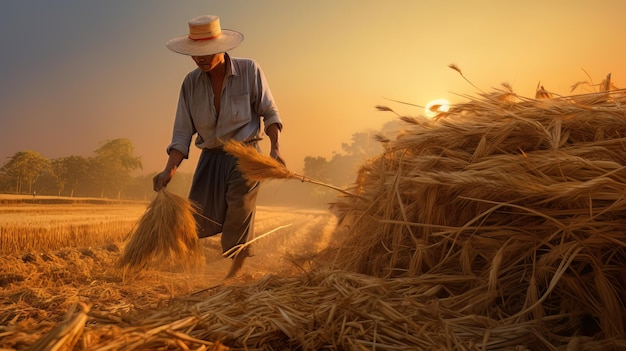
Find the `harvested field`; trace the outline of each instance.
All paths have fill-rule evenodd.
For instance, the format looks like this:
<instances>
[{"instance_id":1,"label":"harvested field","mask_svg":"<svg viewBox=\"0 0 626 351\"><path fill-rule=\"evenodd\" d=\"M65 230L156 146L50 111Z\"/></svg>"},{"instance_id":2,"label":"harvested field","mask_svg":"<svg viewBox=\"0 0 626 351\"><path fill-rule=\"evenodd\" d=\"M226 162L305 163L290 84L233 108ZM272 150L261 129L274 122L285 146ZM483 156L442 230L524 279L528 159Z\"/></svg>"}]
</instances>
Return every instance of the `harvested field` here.
<instances>
[{"instance_id":1,"label":"harvested field","mask_svg":"<svg viewBox=\"0 0 626 351\"><path fill-rule=\"evenodd\" d=\"M236 280L222 281L214 271L226 272L228 262L221 259L216 237L202 243L209 271L192 275L172 266L169 270L147 270L131 276L121 276L112 269L119 252L112 248L85 255L80 249L68 249L66 269L56 266L54 257L39 255L25 261L23 256L7 256L1 267L14 267L4 273L8 293L4 296L0 347L15 349L138 350L512 350L626 350L626 138L626 90L553 98L543 90L540 99L525 99L505 88L455 106L433 120L402 116L407 128L395 139L379 136L387 151L363 164L350 195L342 193L332 208L339 222L327 212L260 208L256 234L279 229L257 243L255 253ZM80 261L91 262L88 270L75 264ZM36 285L39 277L46 279L44 285Z\"/></svg>"},{"instance_id":2,"label":"harvested field","mask_svg":"<svg viewBox=\"0 0 626 351\"><path fill-rule=\"evenodd\" d=\"M77 245L51 246L44 240L32 240L40 245L26 250L15 247L16 251L3 250L0 261L0 349L24 350L29 348L69 317L74 317L73 312L78 312L77 306L89 306L86 325L124 327L133 317L141 320L143 316L166 307L185 305L218 289L256 281L271 273L289 276L299 271L289 258L292 254L303 253L313 254L319 251L324 243L328 243L336 219L324 210L301 210L260 206L257 215L257 234L273 230L277 231L257 241L253 247L255 256L248 259L239 276L228 281L223 280L230 264L229 260L222 258L218 236L200 240L206 261L202 269L190 273L181 267L172 266L146 269L126 276L124 270L115 268L123 247L122 238L126 237L148 204L125 205L63 205L35 204L0 206L0 213L12 213L10 224L2 226L4 233L15 232L21 235L49 237L49 231L35 231L43 222L32 222L33 216L44 218L47 225L60 229L57 236L67 242L75 236L103 235L107 243L101 244L102 238L92 238L91 245ZM104 217L111 222L126 223L123 234L119 234L109 226L110 236L102 229ZM72 232L66 237L68 230L80 217L84 232ZM89 238L82 238L80 243L90 243ZM303 260L297 264L307 265ZM146 349L144 344L137 349Z\"/></svg>"},{"instance_id":3,"label":"harvested field","mask_svg":"<svg viewBox=\"0 0 626 351\"><path fill-rule=\"evenodd\" d=\"M10 198L12 202L6 202L0 206L0 254L13 253L28 253L33 251L54 250L70 247L78 247L101 246L109 243L122 241L135 224L138 218L145 210L145 203L107 205L103 203L85 203L80 200L76 203L69 203L70 200L57 201L52 199L41 203L26 202L13 196L1 195L0 200L1 205L4 198Z\"/></svg>"}]
</instances>

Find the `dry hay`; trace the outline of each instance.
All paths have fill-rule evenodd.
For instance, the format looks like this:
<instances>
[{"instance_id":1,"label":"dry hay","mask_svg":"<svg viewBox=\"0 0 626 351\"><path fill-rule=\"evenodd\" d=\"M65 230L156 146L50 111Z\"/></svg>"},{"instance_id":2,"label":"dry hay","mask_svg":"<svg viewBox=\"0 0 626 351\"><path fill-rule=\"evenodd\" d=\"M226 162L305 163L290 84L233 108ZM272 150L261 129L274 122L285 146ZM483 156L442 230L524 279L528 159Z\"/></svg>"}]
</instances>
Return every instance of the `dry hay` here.
<instances>
[{"instance_id":1,"label":"dry hay","mask_svg":"<svg viewBox=\"0 0 626 351\"><path fill-rule=\"evenodd\" d=\"M299 176L290 171L278 161L268 156L260 154L254 146L232 140L228 140L224 145L224 150L238 158L237 166L240 172L250 181L262 181L268 179L286 179L299 178Z\"/></svg>"},{"instance_id":2,"label":"dry hay","mask_svg":"<svg viewBox=\"0 0 626 351\"><path fill-rule=\"evenodd\" d=\"M267 276L254 284L217 287L204 295L191 295L186 303L164 308L149 315L104 321L68 329L75 333L67 336L55 329L44 340L76 339L76 350L210 350L223 348L270 350L395 350L418 349L457 350L626 350L624 331L625 238L626 120L621 107L625 91L543 100L512 101L513 94L504 90L457 106L433 121L404 117L408 128L395 140L386 142L386 152L363 166L352 194L338 200L335 209L349 229L348 238L335 253L333 266L294 276ZM9 326L2 335L15 338L16 332ZM83 322L84 309L74 317Z\"/></svg>"},{"instance_id":3,"label":"dry hay","mask_svg":"<svg viewBox=\"0 0 626 351\"><path fill-rule=\"evenodd\" d=\"M197 212L194 206L187 200L162 188L152 201L139 221L136 228L129 241L125 246L118 263L119 267L134 269L142 268L148 265L161 265L167 263L178 263L190 268L202 261L202 253L198 241L196 222L194 216Z\"/></svg>"},{"instance_id":4,"label":"dry hay","mask_svg":"<svg viewBox=\"0 0 626 351\"><path fill-rule=\"evenodd\" d=\"M86 324L84 328L79 328L80 323L84 323L86 311L82 310L74 318L80 322L69 320L45 337L47 347L65 347L67 342L78 340L74 349L95 351L116 350L132 351L147 350L318 350L407 350L411 349L438 350L592 350L617 350L626 346L623 340L594 340L590 337L575 336L565 339L563 347L553 349L546 339L548 335L533 321L468 314L462 301L443 297L434 303L433 298L444 293L453 285L477 279L466 276L424 275L413 277L385 279L343 271L319 270L297 276L267 276L254 284L218 287L205 296L189 297L188 304L171 306L139 318L127 317L122 325L113 318L109 324L101 318L98 324ZM560 331L568 329L572 321L559 326Z\"/></svg>"},{"instance_id":5,"label":"dry hay","mask_svg":"<svg viewBox=\"0 0 626 351\"><path fill-rule=\"evenodd\" d=\"M336 253L335 267L368 275L389 278L433 275L464 278L441 287L440 299L453 299L462 314L486 316L503 320L532 321L553 345L562 345L564 336L583 335L624 340L626 332L626 112L622 107L626 101L626 91L622 90L549 99L523 99L514 94L504 89L453 107L433 120L404 118L408 128L393 141L380 137L387 150L361 168L354 191L360 196L339 199L334 208L348 228L350 237Z\"/></svg>"},{"instance_id":6,"label":"dry hay","mask_svg":"<svg viewBox=\"0 0 626 351\"><path fill-rule=\"evenodd\" d=\"M319 185L339 191L347 195L353 195L343 189L337 187L293 172L287 169L285 165L281 164L280 162L269 156L261 154L257 151L255 147L239 142L232 140L228 140L224 145L224 150L237 158L237 166L239 171L243 174L246 179L253 182L258 181L262 181L270 179L294 179Z\"/></svg>"}]
</instances>

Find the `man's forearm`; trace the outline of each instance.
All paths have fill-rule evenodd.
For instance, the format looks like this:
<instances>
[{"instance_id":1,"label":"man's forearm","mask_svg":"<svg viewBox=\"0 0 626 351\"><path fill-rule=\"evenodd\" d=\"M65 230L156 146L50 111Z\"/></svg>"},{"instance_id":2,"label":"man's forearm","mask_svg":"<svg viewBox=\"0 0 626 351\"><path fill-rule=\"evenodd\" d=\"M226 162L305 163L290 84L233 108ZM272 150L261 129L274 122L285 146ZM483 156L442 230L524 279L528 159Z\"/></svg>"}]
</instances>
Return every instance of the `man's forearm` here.
<instances>
[{"instance_id":1,"label":"man's forearm","mask_svg":"<svg viewBox=\"0 0 626 351\"><path fill-rule=\"evenodd\" d=\"M181 163L185 156L183 153L175 149L171 149L169 155L165 169L170 171L173 173L178 167Z\"/></svg>"},{"instance_id":2,"label":"man's forearm","mask_svg":"<svg viewBox=\"0 0 626 351\"><path fill-rule=\"evenodd\" d=\"M266 133L268 136L270 140L272 149L278 149L279 147L279 143L280 129L278 124L274 123L267 127Z\"/></svg>"},{"instance_id":3,"label":"man's forearm","mask_svg":"<svg viewBox=\"0 0 626 351\"><path fill-rule=\"evenodd\" d=\"M266 133L270 139L271 144L270 151L270 156L281 163L283 165L285 165L285 161L283 159L280 154L279 145L279 138L281 130L280 129L280 124L275 123L267 127Z\"/></svg>"}]
</instances>

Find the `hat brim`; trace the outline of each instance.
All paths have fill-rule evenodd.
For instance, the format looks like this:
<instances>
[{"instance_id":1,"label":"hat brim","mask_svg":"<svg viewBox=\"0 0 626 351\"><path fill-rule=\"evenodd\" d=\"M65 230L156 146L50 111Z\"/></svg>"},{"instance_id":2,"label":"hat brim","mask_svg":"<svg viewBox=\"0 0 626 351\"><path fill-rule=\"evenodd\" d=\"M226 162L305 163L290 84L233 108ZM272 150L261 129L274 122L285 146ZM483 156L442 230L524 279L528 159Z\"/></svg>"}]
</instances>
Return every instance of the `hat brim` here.
<instances>
[{"instance_id":1,"label":"hat brim","mask_svg":"<svg viewBox=\"0 0 626 351\"><path fill-rule=\"evenodd\" d=\"M202 56L223 53L233 49L239 45L243 40L243 34L237 31L222 29L221 34L219 37L208 40L193 40L186 36L182 36L171 39L165 44L168 49L180 54L192 56Z\"/></svg>"}]
</instances>

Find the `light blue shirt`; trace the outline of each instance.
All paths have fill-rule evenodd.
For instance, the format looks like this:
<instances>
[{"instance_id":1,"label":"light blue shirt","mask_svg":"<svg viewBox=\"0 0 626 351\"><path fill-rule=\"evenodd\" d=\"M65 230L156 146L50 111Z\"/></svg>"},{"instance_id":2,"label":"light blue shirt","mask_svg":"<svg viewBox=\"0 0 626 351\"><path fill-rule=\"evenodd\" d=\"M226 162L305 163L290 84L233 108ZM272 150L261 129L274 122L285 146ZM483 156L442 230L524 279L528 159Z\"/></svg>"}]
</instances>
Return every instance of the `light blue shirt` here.
<instances>
[{"instance_id":1,"label":"light blue shirt","mask_svg":"<svg viewBox=\"0 0 626 351\"><path fill-rule=\"evenodd\" d=\"M213 91L208 73L197 68L187 74L182 84L174 123L172 141L167 149L168 155L171 149L176 149L188 158L192 135L197 134L195 144L198 148L214 148L223 145L225 141L232 139L239 141L260 137L261 131L260 121L262 117L265 129L276 122L282 130L282 122L265 77L259 65L251 59L237 58L232 58L225 54L226 67L226 74L221 97L219 115L216 115Z\"/></svg>"}]
</instances>

